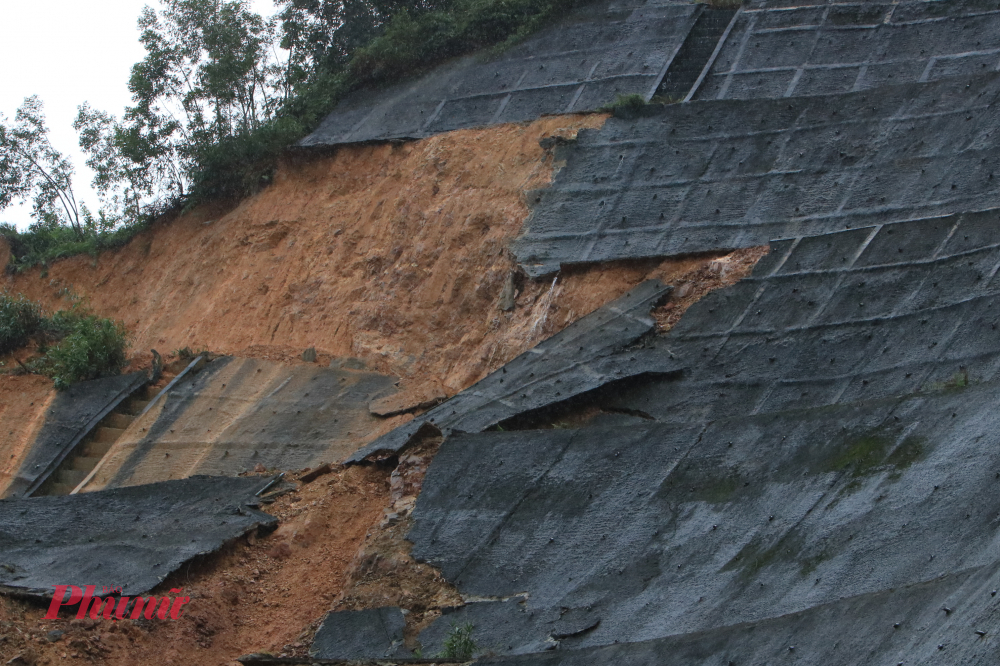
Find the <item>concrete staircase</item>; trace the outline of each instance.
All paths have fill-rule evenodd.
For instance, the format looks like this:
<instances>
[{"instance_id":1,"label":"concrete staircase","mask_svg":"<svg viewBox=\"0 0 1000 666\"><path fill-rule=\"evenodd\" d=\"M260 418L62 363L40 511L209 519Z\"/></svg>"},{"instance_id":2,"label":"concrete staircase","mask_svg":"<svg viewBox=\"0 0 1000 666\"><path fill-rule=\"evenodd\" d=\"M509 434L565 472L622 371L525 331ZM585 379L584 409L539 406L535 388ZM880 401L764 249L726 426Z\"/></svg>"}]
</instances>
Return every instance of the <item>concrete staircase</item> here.
<instances>
[{"instance_id":1,"label":"concrete staircase","mask_svg":"<svg viewBox=\"0 0 1000 666\"><path fill-rule=\"evenodd\" d=\"M712 56L719 42L738 9L705 7L675 57L655 94L672 101L682 101L689 93Z\"/></svg>"},{"instance_id":2,"label":"concrete staircase","mask_svg":"<svg viewBox=\"0 0 1000 666\"><path fill-rule=\"evenodd\" d=\"M135 419L150 402L176 374L165 370L159 381L154 385L146 385L124 400L81 440L77 446L32 496L57 495L68 495L83 482Z\"/></svg>"}]
</instances>

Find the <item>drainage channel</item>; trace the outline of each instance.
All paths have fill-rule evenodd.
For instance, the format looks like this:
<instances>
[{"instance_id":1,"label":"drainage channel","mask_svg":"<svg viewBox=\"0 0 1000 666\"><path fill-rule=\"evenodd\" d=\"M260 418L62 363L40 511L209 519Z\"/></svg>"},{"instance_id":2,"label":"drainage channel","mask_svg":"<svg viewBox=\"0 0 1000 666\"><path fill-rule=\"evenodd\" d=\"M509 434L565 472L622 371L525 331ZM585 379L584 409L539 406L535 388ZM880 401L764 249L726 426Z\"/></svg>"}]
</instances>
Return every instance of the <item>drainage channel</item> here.
<instances>
[{"instance_id":1,"label":"drainage channel","mask_svg":"<svg viewBox=\"0 0 1000 666\"><path fill-rule=\"evenodd\" d=\"M133 422L143 414L185 375L202 367L207 359L200 355L179 373L166 368L155 384L143 383L115 405L68 453L58 465L34 491L30 492L30 496L50 496L76 494L82 490L94 476L108 453Z\"/></svg>"},{"instance_id":2,"label":"drainage channel","mask_svg":"<svg viewBox=\"0 0 1000 666\"><path fill-rule=\"evenodd\" d=\"M706 7L701 13L679 50L655 94L672 101L687 101L692 96L694 86L703 78L702 73L710 67L737 13L738 9Z\"/></svg>"}]
</instances>

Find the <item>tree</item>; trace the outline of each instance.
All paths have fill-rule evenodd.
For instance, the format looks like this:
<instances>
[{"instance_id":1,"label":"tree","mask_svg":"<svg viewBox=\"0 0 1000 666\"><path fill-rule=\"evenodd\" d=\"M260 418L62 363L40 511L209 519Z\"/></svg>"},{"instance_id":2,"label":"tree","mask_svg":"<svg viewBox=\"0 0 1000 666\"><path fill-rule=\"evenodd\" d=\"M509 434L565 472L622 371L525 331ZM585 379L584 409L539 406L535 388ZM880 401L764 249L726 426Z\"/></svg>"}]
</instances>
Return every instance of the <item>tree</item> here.
<instances>
[{"instance_id":1,"label":"tree","mask_svg":"<svg viewBox=\"0 0 1000 666\"><path fill-rule=\"evenodd\" d=\"M16 113L14 125L8 125L5 118L0 117L0 211L16 202L31 201L33 217L36 225L49 227L66 224L72 227L80 238L84 235L81 219L81 207L78 207L72 186L73 167L69 160L53 147L50 141L41 100L36 95L26 98Z\"/></svg>"},{"instance_id":2,"label":"tree","mask_svg":"<svg viewBox=\"0 0 1000 666\"><path fill-rule=\"evenodd\" d=\"M127 108L122 120L82 104L74 126L79 131L81 148L89 155L88 165L96 171L95 188L103 194L114 193L130 214L138 213L142 201L184 197L196 176L205 171L205 162L217 159L214 147L231 143L233 137L251 135L272 119L289 92L284 68L274 53L276 36L273 20L266 20L249 9L245 0L164 0L162 13L145 6L138 22L146 57L134 65L128 85L134 105Z\"/></svg>"},{"instance_id":3,"label":"tree","mask_svg":"<svg viewBox=\"0 0 1000 666\"><path fill-rule=\"evenodd\" d=\"M113 116L105 112L93 109L87 104L80 105L73 127L78 132L80 148L88 155L86 164L96 173L92 184L102 199L123 218L134 219L140 214L143 199L154 194L157 183L162 182L162 176L155 171L155 162L146 158L150 151L144 150L140 136L123 125Z\"/></svg>"},{"instance_id":4,"label":"tree","mask_svg":"<svg viewBox=\"0 0 1000 666\"><path fill-rule=\"evenodd\" d=\"M382 32L392 17L403 13L424 11L446 3L429 0L278 0L282 33L281 46L289 51L289 78L294 84L311 79L322 73L339 72L346 67L355 51L363 47Z\"/></svg>"}]
</instances>

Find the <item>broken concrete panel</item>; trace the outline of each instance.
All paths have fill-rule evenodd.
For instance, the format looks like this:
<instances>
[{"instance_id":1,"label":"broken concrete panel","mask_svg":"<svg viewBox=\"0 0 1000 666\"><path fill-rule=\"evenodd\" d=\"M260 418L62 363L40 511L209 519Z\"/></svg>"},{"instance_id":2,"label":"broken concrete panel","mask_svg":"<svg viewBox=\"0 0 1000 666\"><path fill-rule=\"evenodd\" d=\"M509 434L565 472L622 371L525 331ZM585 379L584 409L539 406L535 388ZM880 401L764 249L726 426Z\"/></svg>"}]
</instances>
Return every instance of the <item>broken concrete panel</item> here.
<instances>
[{"instance_id":1,"label":"broken concrete panel","mask_svg":"<svg viewBox=\"0 0 1000 666\"><path fill-rule=\"evenodd\" d=\"M411 657L412 653L403 646L404 614L397 606L355 611L342 611L327 614L316 633L309 654L315 658L352 660Z\"/></svg>"},{"instance_id":2,"label":"broken concrete panel","mask_svg":"<svg viewBox=\"0 0 1000 666\"><path fill-rule=\"evenodd\" d=\"M136 372L130 374L103 378L78 383L57 394L35 439L17 474L2 494L6 497L24 496L39 487L83 438L109 413L147 380L145 373Z\"/></svg>"},{"instance_id":3,"label":"broken concrete panel","mask_svg":"<svg viewBox=\"0 0 1000 666\"><path fill-rule=\"evenodd\" d=\"M581 130L576 141L557 148L557 158L567 161L550 188L537 192L532 214L512 247L521 265L533 278L552 273L565 265L675 255L761 245L773 239L806 236L877 224L1000 207L1000 161L992 147L1000 122L994 106L1000 90L1000 74L882 88L876 97L866 92L811 98L711 102L647 107L637 118L610 118L601 130Z\"/></svg>"},{"instance_id":4,"label":"broken concrete panel","mask_svg":"<svg viewBox=\"0 0 1000 666\"><path fill-rule=\"evenodd\" d=\"M124 595L145 593L163 581L168 575L195 556L213 552L230 540L259 527L274 528L278 519L257 510L254 494L269 482L261 477L231 478L197 476L188 479L74 495L0 500L0 589L21 596L50 597L55 585L96 585L99 594L103 587L121 586Z\"/></svg>"},{"instance_id":5,"label":"broken concrete panel","mask_svg":"<svg viewBox=\"0 0 1000 666\"><path fill-rule=\"evenodd\" d=\"M436 68L425 77L379 90L361 91L345 98L314 133L302 140L300 146L317 146L377 140L424 137L450 130L501 123L535 120L542 115L590 111L613 102L617 95L639 94L648 100L704 6L675 2L629 0L625 2L601 1L576 9L556 23L495 57L479 54L457 59Z\"/></svg>"},{"instance_id":6,"label":"broken concrete panel","mask_svg":"<svg viewBox=\"0 0 1000 666\"><path fill-rule=\"evenodd\" d=\"M834 94L871 89L887 85L938 80L949 77L975 75L997 70L1000 60L1000 7L994 2L965 1L953 2L902 1L897 3L888 2L830 3L791 7L786 2L764 1L743 8L694 99L742 99Z\"/></svg>"},{"instance_id":7,"label":"broken concrete panel","mask_svg":"<svg viewBox=\"0 0 1000 666\"><path fill-rule=\"evenodd\" d=\"M525 594L524 611L534 624L533 630L511 624L509 612L476 619L504 654L535 650L537 642L551 637L563 649L652 640L799 613L843 598L877 594L1000 563L991 525L1000 507L995 491L1000 454L993 444L996 382L916 396L769 415L746 416L705 424L486 433L453 436L445 440L426 477L409 536L415 558L435 566L467 596L494 598ZM574 633L549 626L569 611L590 617ZM462 624L483 609L472 603L452 613L448 620ZM491 634L508 623L515 629L502 637ZM881 628L868 638L873 647L881 640Z\"/></svg>"},{"instance_id":8,"label":"broken concrete panel","mask_svg":"<svg viewBox=\"0 0 1000 666\"><path fill-rule=\"evenodd\" d=\"M438 649L452 624L474 624L473 639L496 655L551 655L563 664L620 654L651 658L644 645L694 645L686 659L732 657L731 647L766 656L782 636L802 635L813 663L855 663L858 653L912 659L958 639L959 624L941 624L928 634L923 619L940 612L940 599L975 610L1000 565L992 525L1000 510L996 492L1000 455L994 444L1000 366L997 210L887 224L776 242L750 278L702 298L668 334L646 340L641 351L610 354L609 363L643 353L645 360L672 354L683 373L638 379L599 396L612 416L571 429L462 433L453 427L428 471L409 535L415 559L433 565L472 602L450 611L417 637L426 649ZM864 628L842 662L823 619L842 630ZM899 609L886 608L886 599L906 599L913 603L897 621L915 626L906 637L882 623ZM731 639L748 626L761 627L760 644ZM969 635L968 663L985 663L981 644ZM905 640L887 645L882 629ZM962 577L980 580L969 588Z\"/></svg>"},{"instance_id":9,"label":"broken concrete panel","mask_svg":"<svg viewBox=\"0 0 1000 666\"><path fill-rule=\"evenodd\" d=\"M418 387L414 389L403 389L397 393L374 400L368 405L371 413L381 417L388 417L433 407L446 400L447 396L441 388L433 386L431 387Z\"/></svg>"},{"instance_id":10,"label":"broken concrete panel","mask_svg":"<svg viewBox=\"0 0 1000 666\"><path fill-rule=\"evenodd\" d=\"M369 413L368 403L393 392L394 378L370 372L303 365L290 366L256 359L218 358L205 366L197 375L173 388L148 414L134 422L114 446L88 489L140 484L203 473L232 475L249 470L260 464L269 469L301 469L338 459L350 453L379 420Z\"/></svg>"},{"instance_id":11,"label":"broken concrete panel","mask_svg":"<svg viewBox=\"0 0 1000 666\"><path fill-rule=\"evenodd\" d=\"M442 404L364 447L348 458L348 462L357 462L378 451L399 451L423 428L429 425L443 432L459 431L478 432L516 415L569 399L607 384L641 374L661 374L679 371L682 366L667 353L658 353L652 357L642 349L629 349L632 345L653 331L656 325L648 313L669 295L672 288L650 279L618 298L579 320Z\"/></svg>"},{"instance_id":12,"label":"broken concrete panel","mask_svg":"<svg viewBox=\"0 0 1000 666\"><path fill-rule=\"evenodd\" d=\"M1000 211L985 212L884 225L774 243L770 254L756 267L752 276L729 288L713 292L691 307L678 324L658 343L682 360L691 371L682 376L633 384L607 399L607 406L639 410L665 422L698 422L744 414L758 414L914 393L967 376L973 381L994 380L1000 367L1000 314L994 306L1000 293L1000 249L995 240Z\"/></svg>"},{"instance_id":13,"label":"broken concrete panel","mask_svg":"<svg viewBox=\"0 0 1000 666\"><path fill-rule=\"evenodd\" d=\"M442 654L444 644L454 627L468 623L473 626L472 637L478 648L477 655L490 654L519 654L544 651L554 646L546 631L538 629L541 624L551 629L558 620L558 613L554 613L544 621L529 611L523 597L515 596L508 599L488 600L477 600L467 604L460 609L445 609L441 617L419 635L423 654Z\"/></svg>"}]
</instances>

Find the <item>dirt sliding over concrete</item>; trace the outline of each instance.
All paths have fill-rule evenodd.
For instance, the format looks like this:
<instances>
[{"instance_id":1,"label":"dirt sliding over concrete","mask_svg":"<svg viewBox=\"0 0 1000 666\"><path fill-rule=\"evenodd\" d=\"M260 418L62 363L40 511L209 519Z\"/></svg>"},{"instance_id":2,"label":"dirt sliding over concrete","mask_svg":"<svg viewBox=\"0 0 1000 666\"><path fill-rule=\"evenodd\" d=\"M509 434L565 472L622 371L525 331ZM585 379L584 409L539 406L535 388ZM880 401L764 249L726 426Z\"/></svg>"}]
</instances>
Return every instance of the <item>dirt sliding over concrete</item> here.
<instances>
[{"instance_id":1,"label":"dirt sliding over concrete","mask_svg":"<svg viewBox=\"0 0 1000 666\"><path fill-rule=\"evenodd\" d=\"M402 391L433 386L449 396L642 281L651 272L669 284L705 267L711 256L604 266L562 276L556 285L521 280L507 248L528 215L524 192L547 186L558 166L539 140L554 137L572 138L580 128L600 128L605 115L545 117L533 123L457 131L410 143L340 147L332 154L299 158L282 165L271 187L228 212L203 208L156 226L120 250L103 253L98 259L75 257L51 265L43 278L38 270L5 278L2 286L58 308L64 306L57 292L67 287L87 299L100 315L122 319L135 336L134 351L147 353L151 347L165 353L185 347L247 357L295 362L305 348L316 347L321 363L333 357L361 357L370 369L403 377ZM499 309L510 298L511 311Z\"/></svg>"},{"instance_id":2,"label":"dirt sliding over concrete","mask_svg":"<svg viewBox=\"0 0 1000 666\"><path fill-rule=\"evenodd\" d=\"M404 376L424 374L429 367L452 391L483 372L489 359L509 343L508 332L535 313L532 300L542 287L529 288L511 315L496 306L513 264L505 249L528 214L522 192L548 184L553 170L552 155L538 145L542 137L574 137L578 128L601 126L604 116L571 116L475 131L460 131L411 143L344 147L328 155L284 163L271 187L228 212L203 208L142 234L122 250L104 253L96 260L80 256L52 265L43 279L37 271L7 279L7 288L58 307L56 291L64 286L87 298L99 314L122 319L135 335L134 349L166 352L187 346L238 355L290 360L312 345L323 355L364 357L373 369ZM477 347L476 363L461 351Z\"/></svg>"}]
</instances>

